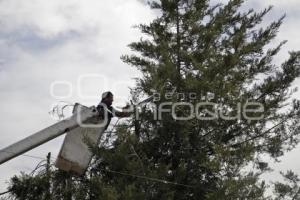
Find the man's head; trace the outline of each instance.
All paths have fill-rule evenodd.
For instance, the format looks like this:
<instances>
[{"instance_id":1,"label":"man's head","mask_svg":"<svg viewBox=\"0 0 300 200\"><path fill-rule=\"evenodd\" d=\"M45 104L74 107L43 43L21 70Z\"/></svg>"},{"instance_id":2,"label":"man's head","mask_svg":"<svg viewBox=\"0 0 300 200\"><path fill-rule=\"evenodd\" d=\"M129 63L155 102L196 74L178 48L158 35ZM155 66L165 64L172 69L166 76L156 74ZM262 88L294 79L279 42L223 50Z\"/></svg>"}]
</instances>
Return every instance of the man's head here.
<instances>
[{"instance_id":1,"label":"man's head","mask_svg":"<svg viewBox=\"0 0 300 200\"><path fill-rule=\"evenodd\" d=\"M101 102L103 102L107 105L109 106L112 105L113 100L113 96L112 92L108 91L106 92L105 92L102 94L102 98Z\"/></svg>"}]
</instances>

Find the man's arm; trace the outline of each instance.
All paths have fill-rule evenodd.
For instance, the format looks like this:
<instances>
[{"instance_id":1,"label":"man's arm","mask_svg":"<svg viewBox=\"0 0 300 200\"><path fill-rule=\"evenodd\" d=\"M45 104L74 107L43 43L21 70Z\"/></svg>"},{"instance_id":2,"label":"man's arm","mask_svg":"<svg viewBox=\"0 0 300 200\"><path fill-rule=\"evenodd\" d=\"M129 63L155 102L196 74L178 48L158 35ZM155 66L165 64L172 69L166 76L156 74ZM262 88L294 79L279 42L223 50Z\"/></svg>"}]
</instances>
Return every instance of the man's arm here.
<instances>
[{"instance_id":1,"label":"man's arm","mask_svg":"<svg viewBox=\"0 0 300 200\"><path fill-rule=\"evenodd\" d=\"M122 118L131 117L129 116L133 113L132 112L129 108L130 108L130 105L125 106L122 110L124 111L122 111L118 111L114 109L114 113L116 117ZM125 111L123 110L127 110Z\"/></svg>"},{"instance_id":2,"label":"man's arm","mask_svg":"<svg viewBox=\"0 0 300 200\"><path fill-rule=\"evenodd\" d=\"M121 118L130 117L131 113L127 112L122 112L116 111L115 114L115 116Z\"/></svg>"}]
</instances>

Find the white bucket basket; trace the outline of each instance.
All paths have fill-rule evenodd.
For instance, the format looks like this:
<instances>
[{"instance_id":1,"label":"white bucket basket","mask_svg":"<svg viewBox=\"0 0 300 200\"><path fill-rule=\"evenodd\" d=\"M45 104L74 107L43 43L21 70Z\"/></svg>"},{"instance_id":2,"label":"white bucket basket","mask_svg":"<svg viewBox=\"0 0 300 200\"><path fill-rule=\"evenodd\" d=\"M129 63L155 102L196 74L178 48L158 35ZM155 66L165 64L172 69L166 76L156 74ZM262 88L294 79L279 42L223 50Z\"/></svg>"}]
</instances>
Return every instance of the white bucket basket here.
<instances>
[{"instance_id":1,"label":"white bucket basket","mask_svg":"<svg viewBox=\"0 0 300 200\"><path fill-rule=\"evenodd\" d=\"M100 139L102 135L105 130L104 127L97 126L85 127L80 126L67 133L55 164L57 168L69 172L73 172L80 175L84 174L90 163L93 156L87 143L87 140L91 144L98 145ZM78 113L78 109L83 110L90 108L80 105L81 104L76 104L73 110L73 114ZM91 125L96 125L101 123L103 121L97 118L88 121Z\"/></svg>"}]
</instances>

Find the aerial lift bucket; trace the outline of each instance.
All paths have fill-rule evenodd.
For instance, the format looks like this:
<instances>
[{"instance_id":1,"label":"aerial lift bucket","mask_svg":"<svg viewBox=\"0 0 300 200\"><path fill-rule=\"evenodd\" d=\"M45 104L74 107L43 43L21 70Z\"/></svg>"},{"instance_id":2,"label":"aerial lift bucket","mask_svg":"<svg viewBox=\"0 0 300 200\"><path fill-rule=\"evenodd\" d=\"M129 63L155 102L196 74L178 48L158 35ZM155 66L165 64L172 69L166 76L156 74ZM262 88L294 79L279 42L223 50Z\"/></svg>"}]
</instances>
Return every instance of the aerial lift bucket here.
<instances>
[{"instance_id":1,"label":"aerial lift bucket","mask_svg":"<svg viewBox=\"0 0 300 200\"><path fill-rule=\"evenodd\" d=\"M99 118L93 118L82 125L72 130L67 133L60 151L55 164L57 168L68 172L72 172L80 175L84 174L90 163L92 159L93 155L90 149L90 145L97 146L106 128L100 124L104 121ZM88 107L83 106L79 104L75 104L73 111L73 114L89 109Z\"/></svg>"}]
</instances>

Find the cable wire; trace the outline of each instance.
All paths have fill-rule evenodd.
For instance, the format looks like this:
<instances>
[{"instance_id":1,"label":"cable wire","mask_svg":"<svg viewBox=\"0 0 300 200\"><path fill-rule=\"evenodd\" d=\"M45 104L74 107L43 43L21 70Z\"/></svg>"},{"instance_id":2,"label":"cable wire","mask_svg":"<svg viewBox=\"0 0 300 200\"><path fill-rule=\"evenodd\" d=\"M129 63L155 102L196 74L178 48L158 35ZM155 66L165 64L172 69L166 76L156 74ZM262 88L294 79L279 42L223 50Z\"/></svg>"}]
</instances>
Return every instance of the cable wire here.
<instances>
[{"instance_id":1,"label":"cable wire","mask_svg":"<svg viewBox=\"0 0 300 200\"><path fill-rule=\"evenodd\" d=\"M48 158L45 158L33 155L27 154L21 154L20 156L31 158L41 160L45 160ZM4 150L0 150L0 152L4 152L13 154L16 152L12 152ZM55 161L53 159L50 160Z\"/></svg>"},{"instance_id":2,"label":"cable wire","mask_svg":"<svg viewBox=\"0 0 300 200\"><path fill-rule=\"evenodd\" d=\"M0 193L0 196L4 195L12 191L10 190Z\"/></svg>"},{"instance_id":3,"label":"cable wire","mask_svg":"<svg viewBox=\"0 0 300 200\"><path fill-rule=\"evenodd\" d=\"M121 175L135 177L135 178L139 178L148 180L162 183L167 184L169 184L181 186L189 188L194 188L194 186L184 184L175 182L173 182L161 179L155 178L144 176L139 175L131 174L124 172L120 172L112 170L106 169L105 170L105 171Z\"/></svg>"}]
</instances>

